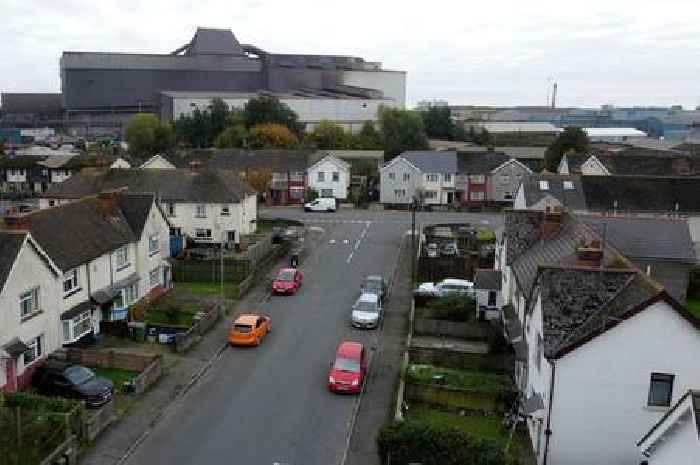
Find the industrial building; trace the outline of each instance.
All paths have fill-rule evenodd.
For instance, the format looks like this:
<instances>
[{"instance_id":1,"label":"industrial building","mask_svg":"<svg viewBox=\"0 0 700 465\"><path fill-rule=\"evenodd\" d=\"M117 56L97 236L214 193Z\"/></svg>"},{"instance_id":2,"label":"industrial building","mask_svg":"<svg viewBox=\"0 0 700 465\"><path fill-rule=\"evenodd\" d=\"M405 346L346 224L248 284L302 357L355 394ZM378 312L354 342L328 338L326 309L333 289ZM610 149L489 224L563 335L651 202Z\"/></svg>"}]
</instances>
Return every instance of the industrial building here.
<instances>
[{"instance_id":1,"label":"industrial building","mask_svg":"<svg viewBox=\"0 0 700 465\"><path fill-rule=\"evenodd\" d=\"M231 30L199 28L190 41L168 54L104 53L65 51L60 59L61 94L2 94L2 117L4 126L50 125L43 121L50 119L51 125L78 130L85 128L119 128L128 117L138 112L150 112L164 116L168 119L187 113L182 106L192 109L205 105L202 101L217 97L227 99L238 106L259 93L278 95L297 111L302 122L313 122L322 116L354 127L352 122L374 120L379 104L404 107L406 95L406 72L383 70L381 63L350 56L282 54L270 53L253 45L241 44Z\"/></svg>"}]
</instances>

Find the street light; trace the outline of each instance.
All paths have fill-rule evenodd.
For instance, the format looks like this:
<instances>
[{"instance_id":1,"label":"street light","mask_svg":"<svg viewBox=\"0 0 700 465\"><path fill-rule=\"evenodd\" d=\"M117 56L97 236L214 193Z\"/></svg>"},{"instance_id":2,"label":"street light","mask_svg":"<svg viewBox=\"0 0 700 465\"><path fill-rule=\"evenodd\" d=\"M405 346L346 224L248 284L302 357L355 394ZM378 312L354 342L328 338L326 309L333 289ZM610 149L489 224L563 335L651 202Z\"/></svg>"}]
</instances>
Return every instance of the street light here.
<instances>
[{"instance_id":1,"label":"street light","mask_svg":"<svg viewBox=\"0 0 700 465\"><path fill-rule=\"evenodd\" d=\"M419 203L418 198L414 195L412 198L409 208L411 211L411 222L412 226L411 233L412 255L411 258L411 289L413 289L415 282L416 243L415 237L416 221L416 211L418 207Z\"/></svg>"}]
</instances>

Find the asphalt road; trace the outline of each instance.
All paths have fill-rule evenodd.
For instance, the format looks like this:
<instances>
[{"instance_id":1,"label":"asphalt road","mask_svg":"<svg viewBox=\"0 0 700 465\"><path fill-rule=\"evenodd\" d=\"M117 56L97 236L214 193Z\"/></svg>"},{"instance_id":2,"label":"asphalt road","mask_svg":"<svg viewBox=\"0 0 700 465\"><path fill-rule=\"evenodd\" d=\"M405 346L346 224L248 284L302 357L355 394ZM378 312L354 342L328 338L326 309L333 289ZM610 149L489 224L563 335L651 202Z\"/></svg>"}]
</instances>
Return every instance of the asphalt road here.
<instances>
[{"instance_id":1,"label":"asphalt road","mask_svg":"<svg viewBox=\"0 0 700 465\"><path fill-rule=\"evenodd\" d=\"M304 284L298 295L287 297L272 297L256 309L272 316L273 330L259 349L228 348L204 378L180 401L181 405L159 423L126 463L131 465L172 464L184 465L247 464L331 465L339 463L344 450L356 397L333 395L326 388L327 373L338 342L344 339L360 341L372 347L376 331L361 331L350 328L350 307L358 295L360 282L366 274L381 273L388 277L395 264L401 235L407 230L406 223L379 221L379 214L362 220L354 211L334 214L342 222L318 224L324 231L317 248L302 266L305 276Z\"/></svg>"}]
</instances>

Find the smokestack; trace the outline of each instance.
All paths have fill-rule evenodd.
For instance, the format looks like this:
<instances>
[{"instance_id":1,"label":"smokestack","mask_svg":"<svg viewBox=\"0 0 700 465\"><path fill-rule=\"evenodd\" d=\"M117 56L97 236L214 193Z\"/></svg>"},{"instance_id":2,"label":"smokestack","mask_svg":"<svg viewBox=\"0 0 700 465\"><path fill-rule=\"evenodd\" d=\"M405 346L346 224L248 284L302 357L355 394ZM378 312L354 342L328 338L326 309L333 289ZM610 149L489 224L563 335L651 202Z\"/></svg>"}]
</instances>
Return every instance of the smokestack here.
<instances>
[{"instance_id":1,"label":"smokestack","mask_svg":"<svg viewBox=\"0 0 700 465\"><path fill-rule=\"evenodd\" d=\"M557 88L557 84L558 83L554 82L553 87L553 91L551 103L551 107L552 109L556 108L556 104Z\"/></svg>"},{"instance_id":2,"label":"smokestack","mask_svg":"<svg viewBox=\"0 0 700 465\"><path fill-rule=\"evenodd\" d=\"M593 240L590 244L577 247L576 251L577 257L577 266L592 267L598 268L601 266L603 258L603 250L599 240Z\"/></svg>"}]
</instances>

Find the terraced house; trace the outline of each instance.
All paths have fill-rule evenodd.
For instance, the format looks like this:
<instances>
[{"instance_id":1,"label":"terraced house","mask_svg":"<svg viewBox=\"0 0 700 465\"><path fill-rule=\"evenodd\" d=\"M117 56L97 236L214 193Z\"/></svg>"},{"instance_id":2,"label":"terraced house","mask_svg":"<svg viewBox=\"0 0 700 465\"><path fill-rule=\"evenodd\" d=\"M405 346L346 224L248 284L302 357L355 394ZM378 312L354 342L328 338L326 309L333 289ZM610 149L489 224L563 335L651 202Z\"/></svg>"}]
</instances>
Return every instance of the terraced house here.
<instances>
[{"instance_id":1,"label":"terraced house","mask_svg":"<svg viewBox=\"0 0 700 465\"><path fill-rule=\"evenodd\" d=\"M381 203L389 205L408 205L417 197L424 205L451 205L457 201L456 184L456 178L458 170L456 153L451 151L408 151L399 155L383 166L380 170L381 187L380 196Z\"/></svg>"},{"instance_id":2,"label":"terraced house","mask_svg":"<svg viewBox=\"0 0 700 465\"><path fill-rule=\"evenodd\" d=\"M153 195L139 195L111 192L88 197L49 209L4 218L3 245L0 249L4 280L0 296L0 346L3 350L0 354L2 371L0 386L9 391L23 388L28 381L33 367L46 355L61 346L73 344L100 332L100 322L126 318L128 308L146 296L155 297L171 288L171 275L168 261L169 225Z\"/></svg>"}]
</instances>

